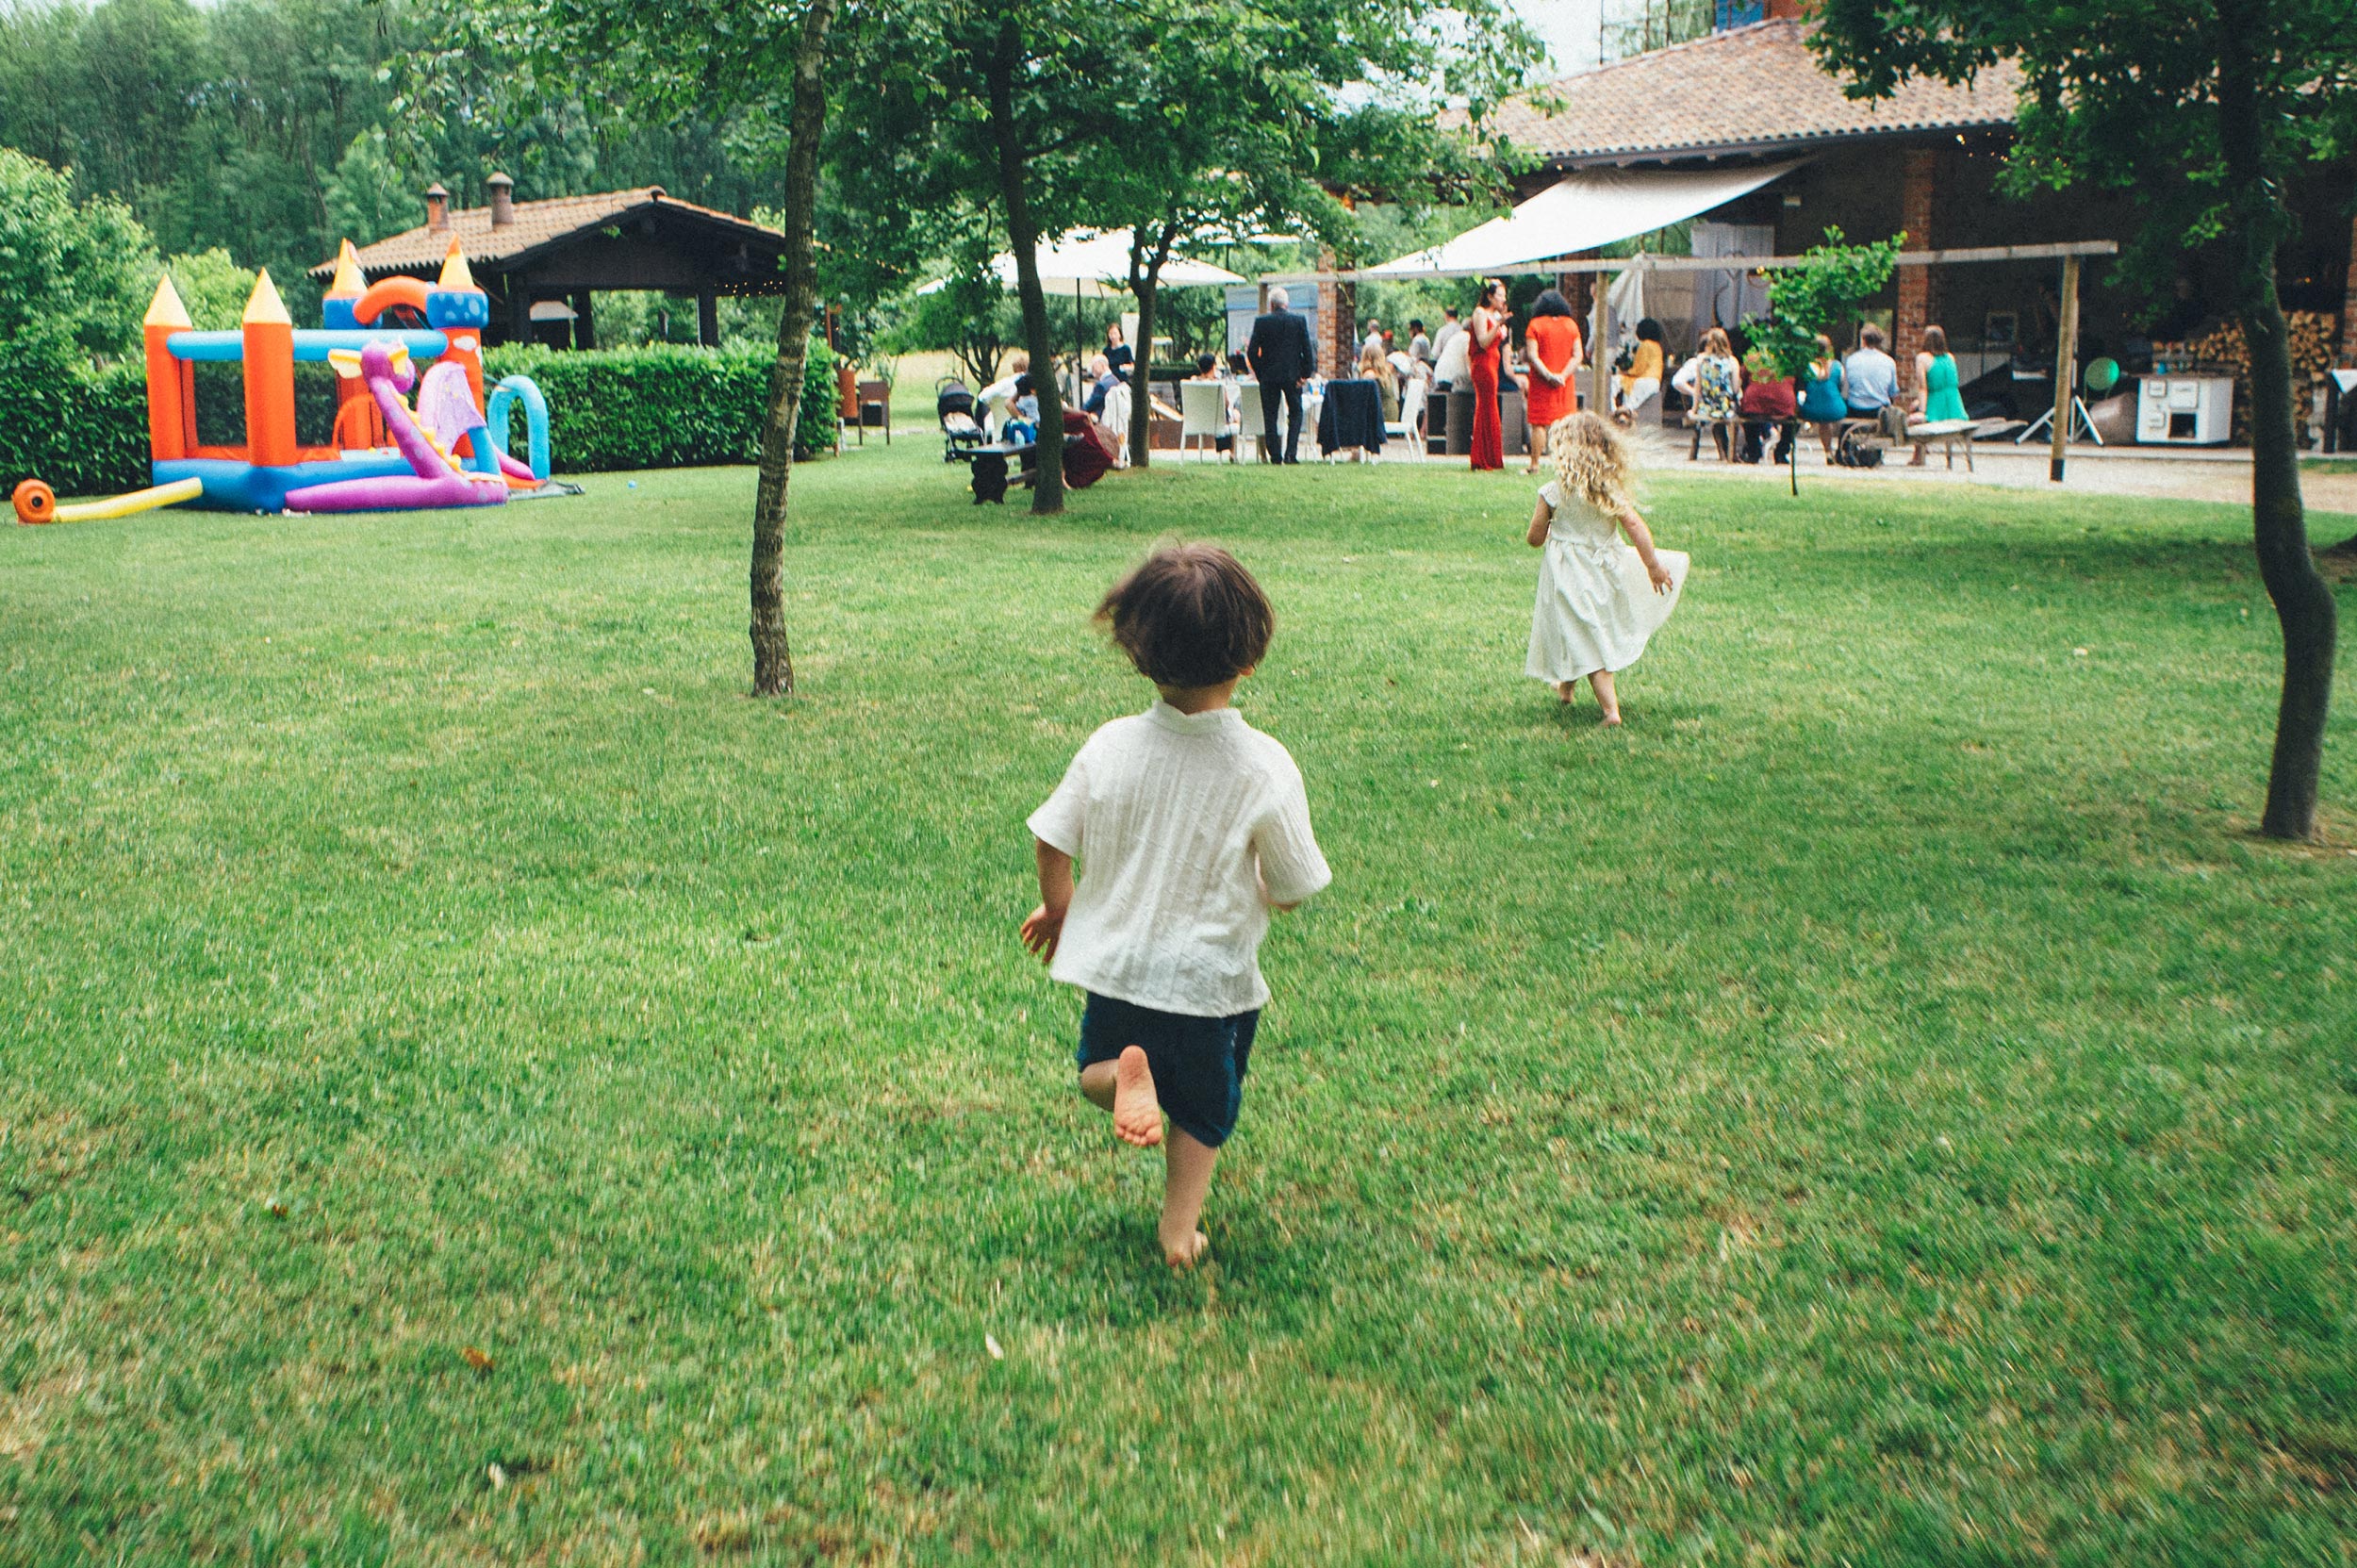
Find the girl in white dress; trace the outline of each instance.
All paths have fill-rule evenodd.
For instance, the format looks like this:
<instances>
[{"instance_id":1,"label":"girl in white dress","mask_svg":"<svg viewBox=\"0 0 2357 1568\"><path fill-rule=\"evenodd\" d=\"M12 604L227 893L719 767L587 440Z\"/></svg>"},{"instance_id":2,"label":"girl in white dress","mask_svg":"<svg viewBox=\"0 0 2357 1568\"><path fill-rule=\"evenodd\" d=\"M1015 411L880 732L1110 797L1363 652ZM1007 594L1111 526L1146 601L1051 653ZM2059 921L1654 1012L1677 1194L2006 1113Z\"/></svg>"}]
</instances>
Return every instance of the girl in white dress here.
<instances>
[{"instance_id":1,"label":"girl in white dress","mask_svg":"<svg viewBox=\"0 0 2357 1568\"><path fill-rule=\"evenodd\" d=\"M1553 684L1564 704L1572 702L1578 679L1590 678L1607 728L1622 722L1613 676L1635 662L1676 604L1689 559L1684 553L1657 550L1649 530L1630 500L1630 460L1618 430L1593 413L1581 412L1557 424L1549 446L1557 478L1542 487L1526 536L1531 547L1543 549L1525 674Z\"/></svg>"}]
</instances>

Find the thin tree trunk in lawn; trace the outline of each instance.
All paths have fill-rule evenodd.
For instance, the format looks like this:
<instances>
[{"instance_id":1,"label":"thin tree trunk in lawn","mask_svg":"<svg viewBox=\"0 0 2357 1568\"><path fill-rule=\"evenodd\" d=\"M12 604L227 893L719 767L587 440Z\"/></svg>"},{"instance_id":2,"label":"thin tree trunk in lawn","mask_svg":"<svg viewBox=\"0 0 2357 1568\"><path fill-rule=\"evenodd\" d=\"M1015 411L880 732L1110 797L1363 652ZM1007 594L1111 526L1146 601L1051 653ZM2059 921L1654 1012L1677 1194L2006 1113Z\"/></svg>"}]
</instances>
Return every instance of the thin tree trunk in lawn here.
<instances>
[{"instance_id":1,"label":"thin tree trunk in lawn","mask_svg":"<svg viewBox=\"0 0 2357 1568\"><path fill-rule=\"evenodd\" d=\"M1128 437L1132 466L1139 468L1149 466L1152 415L1150 367L1160 273L1169 256L1178 226L1175 221L1164 223L1142 274L1139 269L1140 253L1146 241L1146 230L1133 231L1129 285L1139 305L1138 342L1134 347L1132 377L1132 420Z\"/></svg>"},{"instance_id":2,"label":"thin tree trunk in lawn","mask_svg":"<svg viewBox=\"0 0 2357 1568\"><path fill-rule=\"evenodd\" d=\"M794 54L793 95L784 197L784 292L760 454L750 567L750 635L754 660L753 693L758 696L790 695L793 684L789 640L783 612L783 537L815 296L814 223L818 153L825 121L826 91L822 74L827 40L840 0L811 0Z\"/></svg>"},{"instance_id":3,"label":"thin tree trunk in lawn","mask_svg":"<svg viewBox=\"0 0 2357 1568\"><path fill-rule=\"evenodd\" d=\"M1014 106L1014 75L1021 55L1019 24L1012 14L1003 15L987 68L990 117L997 153L999 182L1017 273L1019 302L1040 413L1031 511L1036 515L1059 514L1063 510L1063 478L1061 466L1063 439L1061 387L1054 370L1054 350L1037 263L1037 230L1029 206L1026 164Z\"/></svg>"},{"instance_id":4,"label":"thin tree trunk in lawn","mask_svg":"<svg viewBox=\"0 0 2357 1568\"><path fill-rule=\"evenodd\" d=\"M2284 644L2284 670L2262 832L2268 836L2298 839L2314 836L2336 637L2336 604L2309 551L2298 469L2288 334L2275 282L2278 241L2287 223L2262 152L2263 124L2248 42L2263 32L2241 16L2246 7L2221 6L2221 52L2218 96L2220 144L2235 203L2242 255L2236 283L2238 311L2248 345L2250 379L2254 542L2263 582L2276 608Z\"/></svg>"}]
</instances>

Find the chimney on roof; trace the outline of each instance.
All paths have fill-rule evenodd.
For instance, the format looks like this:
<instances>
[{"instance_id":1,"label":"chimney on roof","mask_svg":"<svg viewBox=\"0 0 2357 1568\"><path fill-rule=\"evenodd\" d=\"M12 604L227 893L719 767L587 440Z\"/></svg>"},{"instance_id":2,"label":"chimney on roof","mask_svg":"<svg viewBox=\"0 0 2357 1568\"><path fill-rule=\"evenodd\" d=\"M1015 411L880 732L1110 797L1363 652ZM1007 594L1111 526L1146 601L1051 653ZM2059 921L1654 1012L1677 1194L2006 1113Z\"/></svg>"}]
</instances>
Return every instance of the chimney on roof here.
<instances>
[{"instance_id":1,"label":"chimney on roof","mask_svg":"<svg viewBox=\"0 0 2357 1568\"><path fill-rule=\"evenodd\" d=\"M438 232L448 228L449 191L438 181L427 189L425 195L428 231Z\"/></svg>"},{"instance_id":2,"label":"chimney on roof","mask_svg":"<svg viewBox=\"0 0 2357 1568\"><path fill-rule=\"evenodd\" d=\"M503 173L494 172L486 182L489 190L490 201L491 225L495 230L511 225L514 221L513 180Z\"/></svg>"}]
</instances>

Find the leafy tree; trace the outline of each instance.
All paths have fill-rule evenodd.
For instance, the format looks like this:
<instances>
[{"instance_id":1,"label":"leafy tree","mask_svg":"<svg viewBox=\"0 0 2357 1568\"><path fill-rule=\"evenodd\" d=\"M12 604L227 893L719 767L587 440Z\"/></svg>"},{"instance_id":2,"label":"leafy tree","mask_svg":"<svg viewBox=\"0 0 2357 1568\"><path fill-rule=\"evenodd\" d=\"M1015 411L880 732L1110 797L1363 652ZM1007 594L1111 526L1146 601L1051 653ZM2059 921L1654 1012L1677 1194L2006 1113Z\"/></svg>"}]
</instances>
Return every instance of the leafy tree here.
<instances>
[{"instance_id":1,"label":"leafy tree","mask_svg":"<svg viewBox=\"0 0 2357 1568\"><path fill-rule=\"evenodd\" d=\"M157 262L152 241L124 204L103 197L76 202L74 178L14 150L0 147L0 353L31 371L87 365L92 358L123 354L139 340L140 322L154 290Z\"/></svg>"},{"instance_id":2,"label":"leafy tree","mask_svg":"<svg viewBox=\"0 0 2357 1568\"><path fill-rule=\"evenodd\" d=\"M731 0L687 0L658 9L628 0L541 0L489 35L534 71L569 71L583 60L600 61L597 85L651 124L681 124L719 105L746 160L783 170L778 221L785 236L783 293L762 441L752 528L749 625L756 696L790 694L793 680L789 640L783 612L783 540L816 292L816 232L819 165L829 104L829 45L841 0L811 0L751 16Z\"/></svg>"},{"instance_id":3,"label":"leafy tree","mask_svg":"<svg viewBox=\"0 0 2357 1568\"><path fill-rule=\"evenodd\" d=\"M2357 37L2346 0L2113 0L2099 10L2039 0L1824 0L1814 45L1824 63L1853 75L1852 96L1881 97L1916 75L1961 83L2001 59L2015 62L2024 75L2018 132L2004 175L2014 190L2089 184L2132 191L2146 215L2141 247L2148 253L2227 236L2235 247L2237 312L2250 348L2254 538L2261 576L2276 608L2284 646L2283 676L2262 832L2299 839L2314 834L2336 635L2336 604L2309 551L2298 468L2288 332L2277 289L2277 251L2294 224L2283 191L2302 163L2345 158L2357 147Z\"/></svg>"},{"instance_id":4,"label":"leafy tree","mask_svg":"<svg viewBox=\"0 0 2357 1568\"><path fill-rule=\"evenodd\" d=\"M256 271L239 266L226 250L216 246L202 253L169 257L163 269L170 275L194 327L205 330L232 330L239 326L257 278Z\"/></svg>"},{"instance_id":5,"label":"leafy tree","mask_svg":"<svg viewBox=\"0 0 2357 1568\"><path fill-rule=\"evenodd\" d=\"M328 230L338 239L347 239L363 246L412 227L419 219L420 186L396 164L386 131L373 127L355 135L337 163L324 190Z\"/></svg>"},{"instance_id":6,"label":"leafy tree","mask_svg":"<svg viewBox=\"0 0 2357 1568\"><path fill-rule=\"evenodd\" d=\"M1840 227L1828 225L1822 241L1805 252L1804 265L1773 272L1768 281L1769 314L1750 328L1754 351L1767 355L1779 374L1797 380L1805 376L1816 356L1818 336L1833 334L1838 325L1854 316L1857 305L1880 292L1888 282L1907 236L1904 231L1883 241L1847 244ZM1798 495L1798 441L1794 441L1789 468L1792 493Z\"/></svg>"}]
</instances>

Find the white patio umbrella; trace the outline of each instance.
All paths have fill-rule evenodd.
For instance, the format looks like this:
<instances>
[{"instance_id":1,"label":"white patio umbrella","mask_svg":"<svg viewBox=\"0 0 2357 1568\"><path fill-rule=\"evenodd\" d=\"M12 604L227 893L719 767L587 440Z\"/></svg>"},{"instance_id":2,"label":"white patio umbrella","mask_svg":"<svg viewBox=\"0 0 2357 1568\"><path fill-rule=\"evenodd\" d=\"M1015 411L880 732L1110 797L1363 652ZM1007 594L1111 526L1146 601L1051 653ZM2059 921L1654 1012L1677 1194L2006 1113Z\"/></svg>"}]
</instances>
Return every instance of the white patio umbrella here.
<instances>
[{"instance_id":1,"label":"white patio umbrella","mask_svg":"<svg viewBox=\"0 0 2357 1568\"><path fill-rule=\"evenodd\" d=\"M1080 324L1081 300L1126 297L1131 237L1126 230L1104 233L1077 228L1051 241L1042 241L1034 255L1043 291L1070 292L1075 304L1076 349L1082 363L1087 355ZM1246 284L1249 280L1226 269L1174 254L1165 262L1158 276L1160 287L1205 287ZM987 265L1008 290L1017 288L1017 270L1013 253L1000 253ZM947 286L947 278L926 284L917 292L931 293Z\"/></svg>"}]
</instances>

